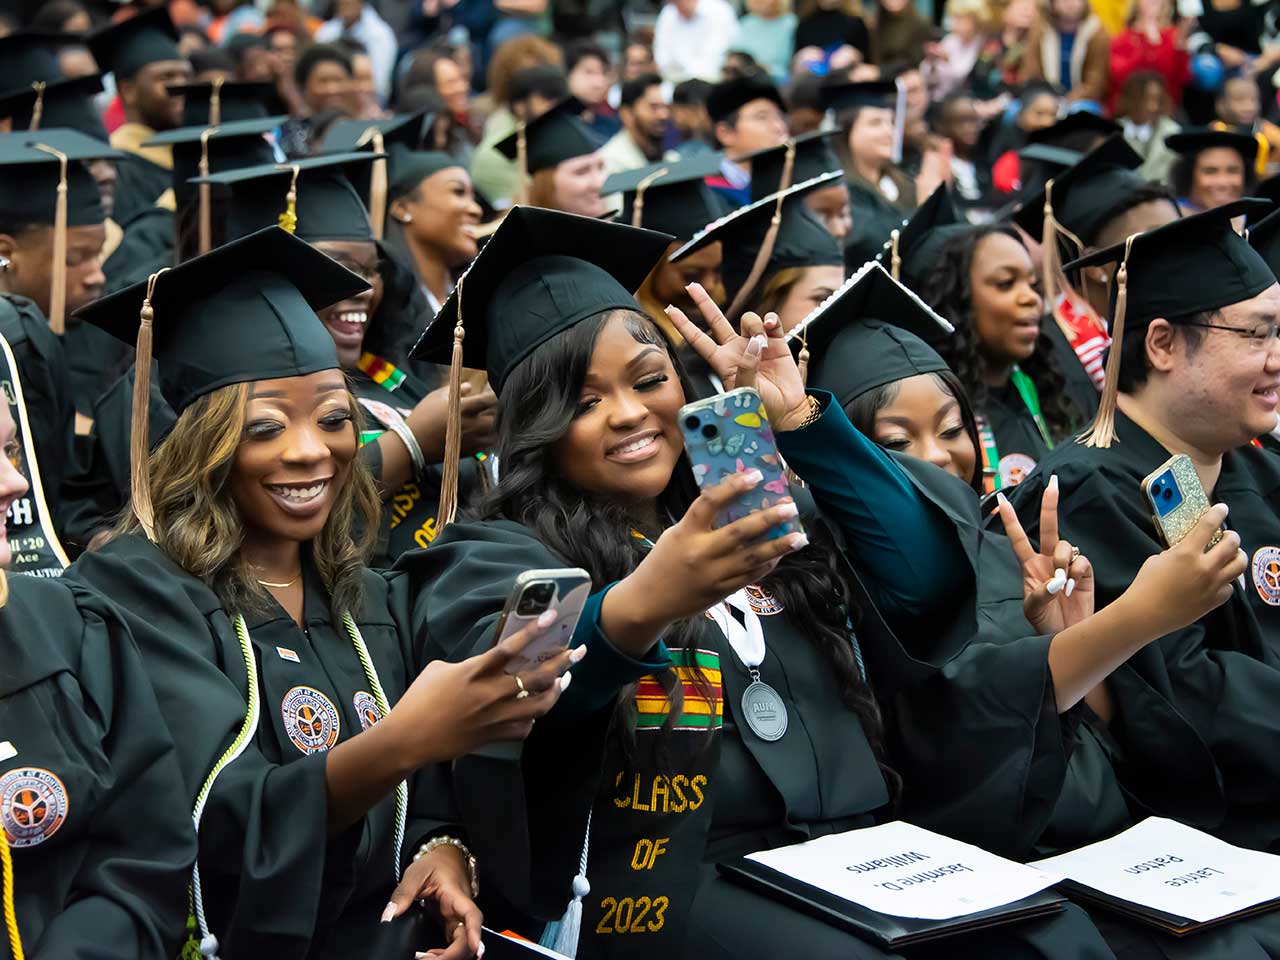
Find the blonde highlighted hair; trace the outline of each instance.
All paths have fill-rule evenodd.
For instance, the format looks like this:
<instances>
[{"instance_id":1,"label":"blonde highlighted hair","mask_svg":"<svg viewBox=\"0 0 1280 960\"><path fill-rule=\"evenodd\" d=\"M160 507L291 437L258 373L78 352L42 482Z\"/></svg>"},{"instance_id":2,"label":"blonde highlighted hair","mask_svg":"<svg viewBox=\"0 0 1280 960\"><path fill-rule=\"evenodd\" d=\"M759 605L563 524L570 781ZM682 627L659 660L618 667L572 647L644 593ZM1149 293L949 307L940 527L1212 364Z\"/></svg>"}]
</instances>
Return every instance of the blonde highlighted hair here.
<instances>
[{"instance_id":1,"label":"blonde highlighted hair","mask_svg":"<svg viewBox=\"0 0 1280 960\"><path fill-rule=\"evenodd\" d=\"M244 540L244 521L229 489L235 456L241 443L251 383L225 386L197 399L181 413L169 434L151 455L149 486L153 503L157 546L174 562L212 588L228 612L235 614L262 609L270 600L241 551ZM361 579L364 562L377 534L381 507L371 474L357 455L320 534L306 546L327 590L334 615L358 611L363 600ZM141 532L141 525L131 509L126 509L115 534ZM354 433L358 439L360 407L348 391Z\"/></svg>"}]
</instances>

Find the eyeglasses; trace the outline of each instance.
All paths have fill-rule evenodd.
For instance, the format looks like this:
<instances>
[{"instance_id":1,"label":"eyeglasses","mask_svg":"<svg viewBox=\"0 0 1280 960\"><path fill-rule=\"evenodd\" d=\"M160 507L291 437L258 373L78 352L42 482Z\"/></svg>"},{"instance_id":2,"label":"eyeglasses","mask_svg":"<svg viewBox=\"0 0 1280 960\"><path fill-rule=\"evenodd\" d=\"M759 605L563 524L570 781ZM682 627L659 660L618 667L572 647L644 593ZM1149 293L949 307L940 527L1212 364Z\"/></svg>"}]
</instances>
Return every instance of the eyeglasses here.
<instances>
[{"instance_id":1,"label":"eyeglasses","mask_svg":"<svg viewBox=\"0 0 1280 960\"><path fill-rule=\"evenodd\" d=\"M1229 331L1247 339L1254 349L1269 349L1280 340L1280 324L1271 321L1258 324L1252 327L1241 327L1217 324L1189 322L1182 325L1204 328Z\"/></svg>"}]
</instances>

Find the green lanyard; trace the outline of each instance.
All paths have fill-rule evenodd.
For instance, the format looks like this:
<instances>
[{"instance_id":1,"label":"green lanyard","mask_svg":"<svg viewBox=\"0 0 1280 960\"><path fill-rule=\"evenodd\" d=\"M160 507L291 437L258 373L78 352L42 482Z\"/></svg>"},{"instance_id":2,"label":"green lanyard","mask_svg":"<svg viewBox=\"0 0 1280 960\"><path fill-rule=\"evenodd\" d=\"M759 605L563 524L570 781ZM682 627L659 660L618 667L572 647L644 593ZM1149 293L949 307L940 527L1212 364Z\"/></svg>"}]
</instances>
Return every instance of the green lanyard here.
<instances>
[{"instance_id":1,"label":"green lanyard","mask_svg":"<svg viewBox=\"0 0 1280 960\"><path fill-rule=\"evenodd\" d=\"M1052 451L1054 445L1045 421L1043 417L1037 390L1031 378L1014 365L1011 372L1011 379L1016 389L1033 419L1047 448Z\"/></svg>"},{"instance_id":2,"label":"green lanyard","mask_svg":"<svg viewBox=\"0 0 1280 960\"><path fill-rule=\"evenodd\" d=\"M1043 416L1037 390L1032 379L1015 365L1011 372L1011 379L1015 388L1036 425L1044 443L1048 449L1052 450L1054 445ZM987 493L1000 489L1003 485L999 467L1000 456L994 435L985 418L979 415L975 418L985 463L984 476L989 482Z\"/></svg>"}]
</instances>

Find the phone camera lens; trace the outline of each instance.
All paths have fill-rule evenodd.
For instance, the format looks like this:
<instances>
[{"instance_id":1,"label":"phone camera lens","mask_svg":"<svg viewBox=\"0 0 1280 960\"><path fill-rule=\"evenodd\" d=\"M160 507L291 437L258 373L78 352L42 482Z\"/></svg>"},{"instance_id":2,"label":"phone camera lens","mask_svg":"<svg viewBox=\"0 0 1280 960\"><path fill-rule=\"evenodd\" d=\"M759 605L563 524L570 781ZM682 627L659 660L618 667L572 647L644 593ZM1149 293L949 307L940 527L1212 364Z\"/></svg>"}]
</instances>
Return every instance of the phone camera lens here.
<instances>
[{"instance_id":1,"label":"phone camera lens","mask_svg":"<svg viewBox=\"0 0 1280 960\"><path fill-rule=\"evenodd\" d=\"M1161 495L1166 501L1172 498L1173 493L1171 489L1166 487L1161 490Z\"/></svg>"},{"instance_id":2,"label":"phone camera lens","mask_svg":"<svg viewBox=\"0 0 1280 960\"><path fill-rule=\"evenodd\" d=\"M699 428L701 421L697 416L691 415L686 418L685 423L687 429L691 430L696 430Z\"/></svg>"},{"instance_id":3,"label":"phone camera lens","mask_svg":"<svg viewBox=\"0 0 1280 960\"><path fill-rule=\"evenodd\" d=\"M708 439L712 439L719 435L719 429L713 424L707 424L702 427L701 431L702 435Z\"/></svg>"},{"instance_id":4,"label":"phone camera lens","mask_svg":"<svg viewBox=\"0 0 1280 960\"><path fill-rule=\"evenodd\" d=\"M529 617L540 613L547 608L554 594L554 583L547 581L540 581L528 585L524 590L517 605L517 613L522 616Z\"/></svg>"}]
</instances>

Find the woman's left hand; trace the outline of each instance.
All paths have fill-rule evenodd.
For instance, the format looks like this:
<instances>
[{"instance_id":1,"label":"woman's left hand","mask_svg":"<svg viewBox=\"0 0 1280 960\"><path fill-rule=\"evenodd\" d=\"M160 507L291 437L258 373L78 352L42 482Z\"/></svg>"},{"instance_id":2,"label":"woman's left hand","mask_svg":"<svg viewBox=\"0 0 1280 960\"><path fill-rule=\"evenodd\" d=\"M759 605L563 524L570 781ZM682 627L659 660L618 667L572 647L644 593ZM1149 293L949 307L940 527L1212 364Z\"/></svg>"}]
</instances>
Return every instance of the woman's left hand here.
<instances>
[{"instance_id":1,"label":"woman's left hand","mask_svg":"<svg viewBox=\"0 0 1280 960\"><path fill-rule=\"evenodd\" d=\"M483 956L481 937L483 916L471 896L471 880L467 864L460 850L452 844L442 844L409 865L382 915L383 922L387 922L404 913L416 900L429 901L438 914L448 942L447 946L414 955L442 960L469 960Z\"/></svg>"},{"instance_id":2,"label":"woman's left hand","mask_svg":"<svg viewBox=\"0 0 1280 960\"><path fill-rule=\"evenodd\" d=\"M741 319L741 332L737 332L700 284L688 285L688 292L702 315L710 334L697 326L677 307L669 306L666 311L680 333L720 378L727 388L752 387L761 395L771 427L778 432L794 429L808 417L810 408L798 367L784 338L781 324L775 314L768 314L763 320L755 313L745 313Z\"/></svg>"}]
</instances>

